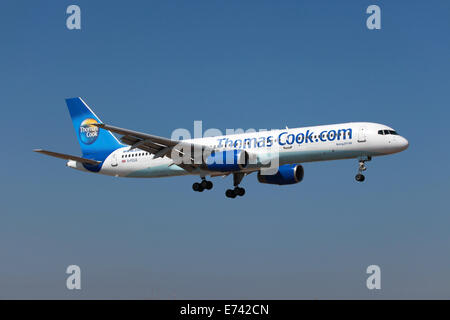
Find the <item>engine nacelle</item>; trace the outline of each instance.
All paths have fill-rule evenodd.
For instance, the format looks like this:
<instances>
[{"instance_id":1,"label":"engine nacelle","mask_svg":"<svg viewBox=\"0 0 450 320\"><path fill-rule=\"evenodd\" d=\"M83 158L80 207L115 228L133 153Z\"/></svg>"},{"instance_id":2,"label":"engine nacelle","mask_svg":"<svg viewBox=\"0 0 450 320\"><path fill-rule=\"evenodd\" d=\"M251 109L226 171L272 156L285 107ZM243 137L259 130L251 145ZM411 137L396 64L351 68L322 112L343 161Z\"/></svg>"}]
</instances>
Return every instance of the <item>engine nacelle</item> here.
<instances>
[{"instance_id":1,"label":"engine nacelle","mask_svg":"<svg viewBox=\"0 0 450 320\"><path fill-rule=\"evenodd\" d=\"M283 185L294 184L299 182L303 180L304 174L304 170L302 165L290 164L279 166L277 173L273 175L262 175L259 170L257 177L260 183L274 184Z\"/></svg>"},{"instance_id":2,"label":"engine nacelle","mask_svg":"<svg viewBox=\"0 0 450 320\"><path fill-rule=\"evenodd\" d=\"M246 168L249 162L249 157L248 153L244 150L226 150L228 151L215 152L210 155L206 160L206 165L209 170L216 171L225 172L234 171L238 171Z\"/></svg>"}]
</instances>

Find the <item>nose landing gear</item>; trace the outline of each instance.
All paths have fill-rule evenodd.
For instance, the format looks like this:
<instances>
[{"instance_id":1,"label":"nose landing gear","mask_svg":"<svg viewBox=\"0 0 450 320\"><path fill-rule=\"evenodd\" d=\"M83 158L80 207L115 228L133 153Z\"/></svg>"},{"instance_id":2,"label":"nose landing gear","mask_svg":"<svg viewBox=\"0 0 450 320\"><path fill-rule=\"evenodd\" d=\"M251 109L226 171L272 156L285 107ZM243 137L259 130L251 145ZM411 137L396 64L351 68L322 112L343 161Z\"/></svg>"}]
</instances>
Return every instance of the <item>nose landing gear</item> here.
<instances>
[{"instance_id":1,"label":"nose landing gear","mask_svg":"<svg viewBox=\"0 0 450 320\"><path fill-rule=\"evenodd\" d=\"M361 158L359 159L359 163L358 174L356 174L355 179L355 180L359 182L363 182L365 180L365 176L362 173L362 172L367 170L366 165L365 167L365 162L371 160L371 157L367 157L365 158Z\"/></svg>"}]
</instances>

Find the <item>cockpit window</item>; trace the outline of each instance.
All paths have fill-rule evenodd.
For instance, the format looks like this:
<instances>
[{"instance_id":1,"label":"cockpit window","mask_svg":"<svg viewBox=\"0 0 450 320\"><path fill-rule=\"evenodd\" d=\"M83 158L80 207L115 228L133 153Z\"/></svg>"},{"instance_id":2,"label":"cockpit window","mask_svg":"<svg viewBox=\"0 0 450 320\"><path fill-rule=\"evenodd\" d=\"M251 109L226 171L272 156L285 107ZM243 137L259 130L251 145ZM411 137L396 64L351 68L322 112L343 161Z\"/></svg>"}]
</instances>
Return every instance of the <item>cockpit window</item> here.
<instances>
[{"instance_id":1,"label":"cockpit window","mask_svg":"<svg viewBox=\"0 0 450 320\"><path fill-rule=\"evenodd\" d=\"M391 130L379 130L378 133L380 135L397 135L399 134L395 131Z\"/></svg>"}]
</instances>

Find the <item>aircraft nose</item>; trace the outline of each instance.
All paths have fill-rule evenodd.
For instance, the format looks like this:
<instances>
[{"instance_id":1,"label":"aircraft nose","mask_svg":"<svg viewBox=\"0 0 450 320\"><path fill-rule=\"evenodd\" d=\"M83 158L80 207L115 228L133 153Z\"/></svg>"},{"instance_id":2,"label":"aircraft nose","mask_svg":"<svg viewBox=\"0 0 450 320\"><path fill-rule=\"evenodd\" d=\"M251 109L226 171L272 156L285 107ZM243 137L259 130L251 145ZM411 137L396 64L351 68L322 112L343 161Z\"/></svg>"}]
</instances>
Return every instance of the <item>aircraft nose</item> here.
<instances>
[{"instance_id":1,"label":"aircraft nose","mask_svg":"<svg viewBox=\"0 0 450 320\"><path fill-rule=\"evenodd\" d=\"M400 142L400 147L402 151L407 149L409 147L409 143L407 139L403 137L402 136L400 140L399 144Z\"/></svg>"}]
</instances>

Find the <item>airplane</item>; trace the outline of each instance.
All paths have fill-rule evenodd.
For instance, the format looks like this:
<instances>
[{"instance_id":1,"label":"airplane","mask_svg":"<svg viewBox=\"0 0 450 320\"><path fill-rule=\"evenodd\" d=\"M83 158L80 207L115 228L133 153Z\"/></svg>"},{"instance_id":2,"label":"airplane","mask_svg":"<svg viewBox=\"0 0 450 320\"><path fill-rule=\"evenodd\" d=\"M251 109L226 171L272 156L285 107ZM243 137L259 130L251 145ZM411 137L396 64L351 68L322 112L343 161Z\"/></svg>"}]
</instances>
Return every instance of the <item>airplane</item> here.
<instances>
[{"instance_id":1,"label":"airplane","mask_svg":"<svg viewBox=\"0 0 450 320\"><path fill-rule=\"evenodd\" d=\"M192 190L199 192L212 189L213 183L205 177L233 176L233 188L226 190L225 194L229 199L245 195L245 189L239 186L246 175L256 171L259 183L279 185L289 185L301 182L305 174L301 163L345 159L358 159L358 172L355 177L356 181L363 182L366 177L362 174L366 169L365 163L374 157L388 155L400 152L408 148L409 142L390 127L382 124L367 122L355 122L276 130L182 140L176 140L122 128L103 123L84 101L80 97L65 99L82 152L82 157L39 149L32 150L49 156L68 160L66 166L77 170L119 177L148 178L190 175L200 176L201 181L193 183ZM273 163L277 167L268 174L267 170L273 169ZM114 134L121 135L120 142Z\"/></svg>"}]
</instances>

